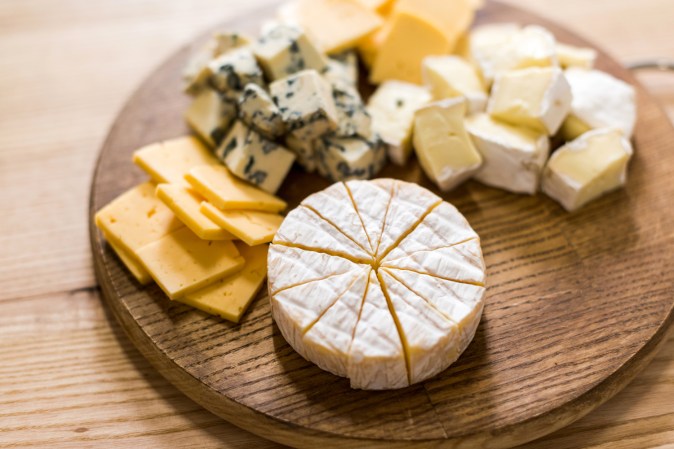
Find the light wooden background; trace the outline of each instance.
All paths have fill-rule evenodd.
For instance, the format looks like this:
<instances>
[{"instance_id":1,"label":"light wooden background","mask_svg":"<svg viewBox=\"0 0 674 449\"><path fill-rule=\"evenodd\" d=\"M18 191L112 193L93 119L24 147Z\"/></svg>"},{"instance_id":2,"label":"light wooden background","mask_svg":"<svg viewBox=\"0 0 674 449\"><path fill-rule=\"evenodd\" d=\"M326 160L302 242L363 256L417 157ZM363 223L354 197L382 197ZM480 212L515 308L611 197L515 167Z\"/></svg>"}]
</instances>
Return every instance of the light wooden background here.
<instances>
[{"instance_id":1,"label":"light wooden background","mask_svg":"<svg viewBox=\"0 0 674 449\"><path fill-rule=\"evenodd\" d=\"M164 381L134 348L101 302L93 275L87 228L88 192L97 151L114 117L136 86L159 62L204 29L237 14L272 3L268 0L59 0L0 0L0 447L190 447L276 447L209 414ZM529 447L582 448L618 448L674 447L674 339L670 339L658 357L629 387L587 417ZM674 57L674 0L510 0L557 21L597 42L620 60L629 61L652 56ZM674 75L651 73L639 76L674 118Z\"/></svg>"}]
</instances>

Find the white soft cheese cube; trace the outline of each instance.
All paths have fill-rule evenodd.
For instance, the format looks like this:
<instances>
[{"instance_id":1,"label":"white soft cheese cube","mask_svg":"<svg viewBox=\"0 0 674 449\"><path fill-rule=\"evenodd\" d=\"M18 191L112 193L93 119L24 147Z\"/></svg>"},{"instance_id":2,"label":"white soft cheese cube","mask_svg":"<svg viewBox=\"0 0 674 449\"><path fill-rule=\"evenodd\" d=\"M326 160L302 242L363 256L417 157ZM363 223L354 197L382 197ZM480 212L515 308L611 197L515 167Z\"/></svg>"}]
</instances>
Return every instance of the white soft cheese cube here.
<instances>
[{"instance_id":1,"label":"white soft cheese cube","mask_svg":"<svg viewBox=\"0 0 674 449\"><path fill-rule=\"evenodd\" d=\"M567 211L573 211L604 194L624 185L626 181L628 164L633 152L630 142L623 135L619 129L611 128L603 128L587 132L554 152L544 170L542 181L542 191L560 203Z\"/></svg>"},{"instance_id":2,"label":"white soft cheese cube","mask_svg":"<svg viewBox=\"0 0 674 449\"><path fill-rule=\"evenodd\" d=\"M496 78L487 108L487 112L493 117L517 126L525 126L551 135L556 133L570 110L572 98L571 89L562 70L556 67L533 67L503 73Z\"/></svg>"},{"instance_id":3,"label":"white soft cheese cube","mask_svg":"<svg viewBox=\"0 0 674 449\"><path fill-rule=\"evenodd\" d=\"M246 85L251 83L263 86L265 84L263 73L250 49L244 47L232 50L212 60L208 65L211 74L210 79L211 86L230 100L236 101Z\"/></svg>"},{"instance_id":4,"label":"white soft cheese cube","mask_svg":"<svg viewBox=\"0 0 674 449\"><path fill-rule=\"evenodd\" d=\"M285 125L280 110L273 101L270 95L260 86L253 84L248 84L245 87L239 99L239 116L244 123L269 139L274 139L282 136L285 132Z\"/></svg>"},{"instance_id":5,"label":"white soft cheese cube","mask_svg":"<svg viewBox=\"0 0 674 449\"><path fill-rule=\"evenodd\" d=\"M413 84L399 81L387 81L382 83L370 98L367 104L367 110L372 118L372 128L381 138L387 146L388 156L396 165L404 165L412 151L411 141L415 111L432 100L432 95L427 88Z\"/></svg>"},{"instance_id":6,"label":"white soft cheese cube","mask_svg":"<svg viewBox=\"0 0 674 449\"><path fill-rule=\"evenodd\" d=\"M524 127L517 127L495 120L485 113L481 113L467 117L465 126L475 146L482 156L484 161L479 171L474 175L475 179L485 184L517 193L534 194L538 191L541 174L549 153L549 140L547 135Z\"/></svg>"},{"instance_id":7,"label":"white soft cheese cube","mask_svg":"<svg viewBox=\"0 0 674 449\"><path fill-rule=\"evenodd\" d=\"M484 111L487 101L487 93L477 71L468 61L456 56L431 56L424 59L422 69L422 74L424 81L431 89L434 99L439 100L461 96L467 100L469 113L474 113Z\"/></svg>"},{"instance_id":8,"label":"white soft cheese cube","mask_svg":"<svg viewBox=\"0 0 674 449\"><path fill-rule=\"evenodd\" d=\"M295 159L295 155L284 147L266 139L240 121L237 121L221 145L216 151L216 156L222 160L227 167L234 175L255 185L270 193L275 193L283 182Z\"/></svg>"},{"instance_id":9,"label":"white soft cheese cube","mask_svg":"<svg viewBox=\"0 0 674 449\"><path fill-rule=\"evenodd\" d=\"M228 101L224 101L218 93L213 90L205 87L194 99L185 114L185 119L192 130L213 149L219 145L227 133L232 123L236 118L237 112L236 105Z\"/></svg>"},{"instance_id":10,"label":"white soft cheese cube","mask_svg":"<svg viewBox=\"0 0 674 449\"><path fill-rule=\"evenodd\" d=\"M386 162L386 153L384 145L376 138L370 140L360 137L349 137L327 136L316 141L317 168L320 174L334 182L356 179L370 179L382 169Z\"/></svg>"},{"instance_id":11,"label":"white soft cheese cube","mask_svg":"<svg viewBox=\"0 0 674 449\"><path fill-rule=\"evenodd\" d=\"M446 191L450 190L471 177L480 167L482 163L482 158L473 144L464 126L466 103L461 97L434 102L416 111L414 122L414 147L421 166L426 174L441 190Z\"/></svg>"},{"instance_id":12,"label":"white soft cheese cube","mask_svg":"<svg viewBox=\"0 0 674 449\"><path fill-rule=\"evenodd\" d=\"M265 32L253 47L254 54L269 80L273 81L307 69L322 71L326 68L327 62L325 57L305 31L298 27L280 24Z\"/></svg>"},{"instance_id":13,"label":"white soft cheese cube","mask_svg":"<svg viewBox=\"0 0 674 449\"><path fill-rule=\"evenodd\" d=\"M557 43L556 47L558 60L561 67L566 68L575 67L587 69L592 69L594 65L597 55L596 50L590 48L578 47L566 44Z\"/></svg>"},{"instance_id":14,"label":"white soft cheese cube","mask_svg":"<svg viewBox=\"0 0 674 449\"><path fill-rule=\"evenodd\" d=\"M637 116L636 109L636 95L635 90L631 85L604 72L597 70L587 70L579 68L570 68L564 72L570 86L573 97L570 113L562 129L562 136L570 140L591 129L606 127L615 127L620 129L628 138L632 136Z\"/></svg>"},{"instance_id":15,"label":"white soft cheese cube","mask_svg":"<svg viewBox=\"0 0 674 449\"><path fill-rule=\"evenodd\" d=\"M297 137L306 140L311 140L338 128L339 117L334 103L331 85L316 70L305 70L274 82L270 84L270 92L274 101L279 107L287 126L288 131L294 131Z\"/></svg>"}]
</instances>

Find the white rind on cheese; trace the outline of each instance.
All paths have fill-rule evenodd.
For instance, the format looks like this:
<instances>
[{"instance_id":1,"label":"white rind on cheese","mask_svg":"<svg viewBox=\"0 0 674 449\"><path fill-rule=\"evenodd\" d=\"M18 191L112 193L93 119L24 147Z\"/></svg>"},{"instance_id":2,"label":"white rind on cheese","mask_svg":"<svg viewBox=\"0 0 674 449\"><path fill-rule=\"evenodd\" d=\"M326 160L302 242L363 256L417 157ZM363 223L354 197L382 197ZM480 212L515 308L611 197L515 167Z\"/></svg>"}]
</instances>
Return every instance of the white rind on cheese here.
<instances>
[{"instance_id":1,"label":"white rind on cheese","mask_svg":"<svg viewBox=\"0 0 674 449\"><path fill-rule=\"evenodd\" d=\"M561 67L564 68L576 67L586 69L593 69L597 55L596 49L579 47L561 43L557 43L556 48L558 61Z\"/></svg>"},{"instance_id":2,"label":"white rind on cheese","mask_svg":"<svg viewBox=\"0 0 674 449\"><path fill-rule=\"evenodd\" d=\"M483 158L483 164L479 171L475 174L474 178L485 184L507 190L516 193L534 194L538 191L541 174L549 153L549 140L547 135L524 127L517 127L492 119L489 115L482 113L467 117L465 124L475 146Z\"/></svg>"},{"instance_id":3,"label":"white rind on cheese","mask_svg":"<svg viewBox=\"0 0 674 449\"><path fill-rule=\"evenodd\" d=\"M382 232L392 195L392 186L389 182L382 180L376 180L372 181L351 181L344 183L351 195L357 211L361 218L371 247L374 254L381 238Z\"/></svg>"}]
</instances>

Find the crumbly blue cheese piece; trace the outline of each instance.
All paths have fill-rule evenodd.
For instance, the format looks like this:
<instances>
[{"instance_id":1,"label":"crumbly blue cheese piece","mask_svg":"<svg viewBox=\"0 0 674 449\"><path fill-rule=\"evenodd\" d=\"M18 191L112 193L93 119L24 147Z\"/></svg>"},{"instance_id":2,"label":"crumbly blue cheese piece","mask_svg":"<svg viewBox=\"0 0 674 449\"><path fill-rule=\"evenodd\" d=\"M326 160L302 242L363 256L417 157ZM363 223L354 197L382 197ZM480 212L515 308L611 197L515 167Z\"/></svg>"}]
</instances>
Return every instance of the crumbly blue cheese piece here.
<instances>
[{"instance_id":1,"label":"crumbly blue cheese piece","mask_svg":"<svg viewBox=\"0 0 674 449\"><path fill-rule=\"evenodd\" d=\"M210 79L210 83L214 88L228 99L237 101L245 86L250 83L264 86L265 84L262 70L259 66L251 50L247 48L239 48L228 52L212 60L208 65L211 74Z\"/></svg>"},{"instance_id":2,"label":"crumbly blue cheese piece","mask_svg":"<svg viewBox=\"0 0 674 449\"><path fill-rule=\"evenodd\" d=\"M372 118L372 128L381 138L387 146L388 155L392 162L398 165L404 165L412 152L412 135L414 116L417 109L424 106L432 100L432 95L427 88L413 84L399 81L387 81L382 83L370 98L367 104L367 110Z\"/></svg>"},{"instance_id":3,"label":"crumbly blue cheese piece","mask_svg":"<svg viewBox=\"0 0 674 449\"><path fill-rule=\"evenodd\" d=\"M229 51L235 49L248 46L251 44L252 40L249 36L236 32L226 32L218 31L213 36L213 57L217 57L224 54Z\"/></svg>"},{"instance_id":4,"label":"crumbly blue cheese piece","mask_svg":"<svg viewBox=\"0 0 674 449\"><path fill-rule=\"evenodd\" d=\"M281 185L292 165L295 158L294 154L277 143L267 140L258 133L248 127L240 121L237 121L221 145L216 151L216 156L225 163L228 168L235 176L246 180L270 193L275 193Z\"/></svg>"},{"instance_id":5,"label":"crumbly blue cheese piece","mask_svg":"<svg viewBox=\"0 0 674 449\"><path fill-rule=\"evenodd\" d=\"M316 141L317 169L321 175L333 181L342 181L356 179L370 179L382 169L386 162L386 154L385 147L377 137L373 139L366 139L358 136L350 137L326 136Z\"/></svg>"},{"instance_id":6,"label":"crumbly blue cheese piece","mask_svg":"<svg viewBox=\"0 0 674 449\"><path fill-rule=\"evenodd\" d=\"M281 24L268 30L256 43L253 48L254 53L269 80L274 81L307 69L322 71L326 68L326 59L313 41L308 37L306 32L298 27Z\"/></svg>"},{"instance_id":7,"label":"crumbly blue cheese piece","mask_svg":"<svg viewBox=\"0 0 674 449\"><path fill-rule=\"evenodd\" d=\"M229 101L223 100L217 92L209 88L204 88L194 99L185 114L185 118L191 129L213 149L214 149L222 142L237 114L237 109L235 104Z\"/></svg>"},{"instance_id":8,"label":"crumbly blue cheese piece","mask_svg":"<svg viewBox=\"0 0 674 449\"><path fill-rule=\"evenodd\" d=\"M339 120L332 94L332 89L329 83L315 70L304 70L286 78L275 81L270 85L270 92L273 99L280 109L289 131L294 131L296 136L304 140L312 140L326 133L337 129Z\"/></svg>"},{"instance_id":9,"label":"crumbly blue cheese piece","mask_svg":"<svg viewBox=\"0 0 674 449\"><path fill-rule=\"evenodd\" d=\"M311 173L316 170L316 155L313 141L300 138L302 137L297 136L295 132L291 132L285 136L285 143L288 148L295 153L297 162L308 172Z\"/></svg>"},{"instance_id":10,"label":"crumbly blue cheese piece","mask_svg":"<svg viewBox=\"0 0 674 449\"><path fill-rule=\"evenodd\" d=\"M285 133L285 125L280 111L267 92L261 87L255 84L247 84L244 89L238 102L239 110L239 115L242 121L255 130L270 139L275 139L281 136Z\"/></svg>"},{"instance_id":11,"label":"crumbly blue cheese piece","mask_svg":"<svg viewBox=\"0 0 674 449\"><path fill-rule=\"evenodd\" d=\"M333 55L327 58L327 63L325 68L322 72L322 75L332 84L345 84L353 86L357 86L358 82L358 62L356 53L352 49L339 54Z\"/></svg>"},{"instance_id":12,"label":"crumbly blue cheese piece","mask_svg":"<svg viewBox=\"0 0 674 449\"><path fill-rule=\"evenodd\" d=\"M338 128L335 134L342 137L353 136L359 136L367 138L372 137L372 119L365 106L357 89L349 85L337 83L333 85L333 97L338 117Z\"/></svg>"}]
</instances>

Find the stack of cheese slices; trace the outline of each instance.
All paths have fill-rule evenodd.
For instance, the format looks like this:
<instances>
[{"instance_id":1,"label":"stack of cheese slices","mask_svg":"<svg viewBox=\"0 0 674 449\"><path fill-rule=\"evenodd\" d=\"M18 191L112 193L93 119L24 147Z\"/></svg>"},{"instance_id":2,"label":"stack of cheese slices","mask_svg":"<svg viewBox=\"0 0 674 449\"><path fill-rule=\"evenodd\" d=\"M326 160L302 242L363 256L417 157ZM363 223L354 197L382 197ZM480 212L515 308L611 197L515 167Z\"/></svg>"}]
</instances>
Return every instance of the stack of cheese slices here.
<instances>
[{"instance_id":1,"label":"stack of cheese slices","mask_svg":"<svg viewBox=\"0 0 674 449\"><path fill-rule=\"evenodd\" d=\"M183 137L147 146L136 151L133 160L150 176L150 180L128 190L96 213L95 222L112 248L140 284L145 285L154 280L170 299L179 301L237 323L262 286L266 277L268 245L284 219L279 213L287 207L284 201L231 175L199 140L193 137Z\"/></svg>"}]
</instances>

